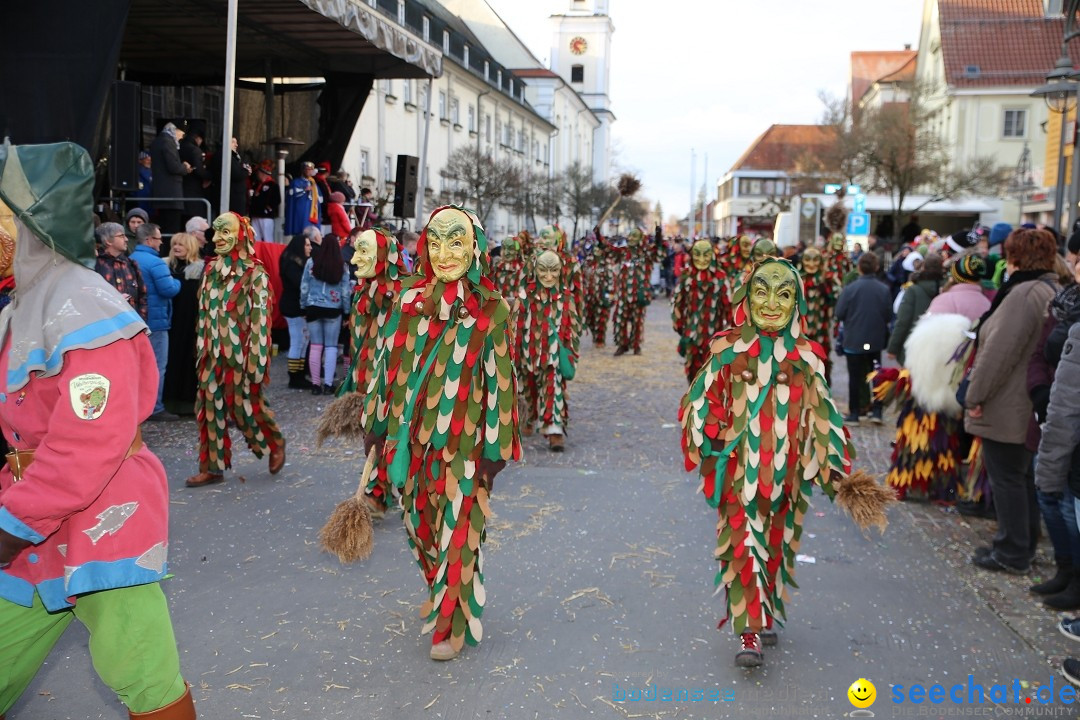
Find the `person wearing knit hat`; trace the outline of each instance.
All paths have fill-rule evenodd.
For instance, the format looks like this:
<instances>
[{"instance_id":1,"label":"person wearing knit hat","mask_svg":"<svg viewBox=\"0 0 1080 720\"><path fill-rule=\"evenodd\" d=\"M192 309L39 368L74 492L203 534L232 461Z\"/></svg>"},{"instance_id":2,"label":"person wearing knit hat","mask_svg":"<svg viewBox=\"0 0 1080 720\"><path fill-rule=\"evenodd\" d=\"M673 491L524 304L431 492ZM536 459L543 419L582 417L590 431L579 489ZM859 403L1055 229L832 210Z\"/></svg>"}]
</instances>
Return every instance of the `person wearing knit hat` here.
<instances>
[{"instance_id":1,"label":"person wearing knit hat","mask_svg":"<svg viewBox=\"0 0 1080 720\"><path fill-rule=\"evenodd\" d=\"M949 282L948 288L936 296L931 302L927 312L937 314L957 314L965 316L972 322L976 321L990 308L990 301L982 291L980 284L985 276L987 262L977 253L969 253L957 257L950 265L948 274Z\"/></svg>"},{"instance_id":2,"label":"person wearing knit hat","mask_svg":"<svg viewBox=\"0 0 1080 720\"><path fill-rule=\"evenodd\" d=\"M1004 277L1006 262L1003 256L1004 250L1004 242L1012 231L1012 226L1005 222L1000 222L993 225L988 238L989 252L987 259L987 266L986 277L982 282L984 290L995 291L1001 287Z\"/></svg>"},{"instance_id":3,"label":"person wearing knit hat","mask_svg":"<svg viewBox=\"0 0 1080 720\"><path fill-rule=\"evenodd\" d=\"M127 238L127 253L129 256L138 243L136 236L136 231L139 226L149 222L149 216L146 210L136 207L128 211L125 217L124 228L125 234Z\"/></svg>"},{"instance_id":4,"label":"person wearing knit hat","mask_svg":"<svg viewBox=\"0 0 1080 720\"><path fill-rule=\"evenodd\" d=\"M352 229L352 225L348 214L344 207L344 204L346 199L344 194L340 192L331 192L328 199L327 210L331 227L331 233L335 235L343 242L349 237Z\"/></svg>"}]
</instances>

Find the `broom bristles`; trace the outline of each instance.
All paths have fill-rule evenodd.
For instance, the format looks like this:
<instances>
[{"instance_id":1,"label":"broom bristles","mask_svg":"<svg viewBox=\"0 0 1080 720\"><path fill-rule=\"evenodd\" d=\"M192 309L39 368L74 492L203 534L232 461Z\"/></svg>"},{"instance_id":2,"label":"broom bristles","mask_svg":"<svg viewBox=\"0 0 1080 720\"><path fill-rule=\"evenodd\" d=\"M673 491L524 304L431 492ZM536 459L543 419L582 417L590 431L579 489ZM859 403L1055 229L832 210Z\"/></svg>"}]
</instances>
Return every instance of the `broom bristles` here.
<instances>
[{"instance_id":1,"label":"broom bristles","mask_svg":"<svg viewBox=\"0 0 1080 720\"><path fill-rule=\"evenodd\" d=\"M893 488L881 485L867 472L860 470L841 481L836 497L836 502L852 519L859 528L864 531L874 526L883 534L888 522L886 511L889 505L898 502Z\"/></svg>"},{"instance_id":2,"label":"broom bristles","mask_svg":"<svg viewBox=\"0 0 1080 720\"><path fill-rule=\"evenodd\" d=\"M366 560L372 553L374 547L372 522L367 503L362 498L353 496L339 503L320 532L319 538L322 549L335 555L341 563L347 564L360 560Z\"/></svg>"},{"instance_id":3,"label":"broom bristles","mask_svg":"<svg viewBox=\"0 0 1080 720\"><path fill-rule=\"evenodd\" d=\"M364 396L357 392L350 392L336 399L326 408L321 417L316 432L316 447L320 449L325 440L332 437L355 441L362 441L365 433L361 420L365 402Z\"/></svg>"},{"instance_id":4,"label":"broom bristles","mask_svg":"<svg viewBox=\"0 0 1080 720\"><path fill-rule=\"evenodd\" d=\"M635 194L641 189L641 181L636 177L629 173L623 173L620 177L617 183L617 189L621 197L627 197Z\"/></svg>"}]
</instances>

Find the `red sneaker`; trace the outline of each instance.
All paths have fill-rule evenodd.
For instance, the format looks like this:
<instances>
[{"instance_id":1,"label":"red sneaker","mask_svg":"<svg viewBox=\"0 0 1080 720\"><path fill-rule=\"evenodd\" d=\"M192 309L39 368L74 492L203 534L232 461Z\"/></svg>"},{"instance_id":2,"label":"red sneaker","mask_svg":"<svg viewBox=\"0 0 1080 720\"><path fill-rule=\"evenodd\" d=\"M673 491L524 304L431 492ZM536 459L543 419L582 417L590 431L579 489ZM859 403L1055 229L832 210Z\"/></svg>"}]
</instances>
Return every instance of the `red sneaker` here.
<instances>
[{"instance_id":1,"label":"red sneaker","mask_svg":"<svg viewBox=\"0 0 1080 720\"><path fill-rule=\"evenodd\" d=\"M738 651L735 657L735 664L739 667L759 667L763 662L763 656L762 645L758 634L753 632L746 632L741 635L742 650Z\"/></svg>"}]
</instances>

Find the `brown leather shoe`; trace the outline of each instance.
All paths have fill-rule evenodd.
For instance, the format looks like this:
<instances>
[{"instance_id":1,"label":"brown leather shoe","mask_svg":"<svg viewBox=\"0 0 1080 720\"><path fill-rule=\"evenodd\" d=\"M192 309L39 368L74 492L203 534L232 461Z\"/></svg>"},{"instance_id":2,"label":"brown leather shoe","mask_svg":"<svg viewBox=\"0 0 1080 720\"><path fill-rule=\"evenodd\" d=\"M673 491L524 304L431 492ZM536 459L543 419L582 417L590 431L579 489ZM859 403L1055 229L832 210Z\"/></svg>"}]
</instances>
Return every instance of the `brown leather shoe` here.
<instances>
[{"instance_id":1,"label":"brown leather shoe","mask_svg":"<svg viewBox=\"0 0 1080 720\"><path fill-rule=\"evenodd\" d=\"M549 444L549 450L556 452L564 452L564 436L559 434L551 434L547 436Z\"/></svg>"},{"instance_id":2,"label":"brown leather shoe","mask_svg":"<svg viewBox=\"0 0 1080 720\"><path fill-rule=\"evenodd\" d=\"M186 487L192 488L221 483L224 481L224 476L220 473L202 472L188 478L185 483Z\"/></svg>"},{"instance_id":3,"label":"brown leather shoe","mask_svg":"<svg viewBox=\"0 0 1080 720\"><path fill-rule=\"evenodd\" d=\"M185 693L175 701L159 709L147 712L139 713L129 712L129 719L134 720L196 720L195 708L188 684Z\"/></svg>"},{"instance_id":4,"label":"brown leather shoe","mask_svg":"<svg viewBox=\"0 0 1080 720\"><path fill-rule=\"evenodd\" d=\"M277 474L284 466L286 460L284 440L280 446L271 451L269 458L269 464L268 468L271 475Z\"/></svg>"}]
</instances>

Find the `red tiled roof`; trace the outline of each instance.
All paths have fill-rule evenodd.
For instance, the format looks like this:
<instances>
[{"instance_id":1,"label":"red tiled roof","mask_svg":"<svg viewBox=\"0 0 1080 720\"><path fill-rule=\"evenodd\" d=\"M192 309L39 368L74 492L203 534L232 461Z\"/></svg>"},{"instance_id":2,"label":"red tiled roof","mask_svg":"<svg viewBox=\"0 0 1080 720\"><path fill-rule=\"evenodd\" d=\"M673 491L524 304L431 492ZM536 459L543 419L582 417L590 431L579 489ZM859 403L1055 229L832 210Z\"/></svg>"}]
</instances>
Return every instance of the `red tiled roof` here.
<instances>
[{"instance_id":1,"label":"red tiled roof","mask_svg":"<svg viewBox=\"0 0 1080 720\"><path fill-rule=\"evenodd\" d=\"M905 67L917 57L917 51L911 50L899 51L857 51L851 53L851 82L852 100L857 104L873 84L895 73Z\"/></svg>"},{"instance_id":2,"label":"red tiled roof","mask_svg":"<svg viewBox=\"0 0 1080 720\"><path fill-rule=\"evenodd\" d=\"M525 78L559 78L559 75L549 69L543 68L526 68L522 69L514 69L509 71L518 77Z\"/></svg>"},{"instance_id":3,"label":"red tiled roof","mask_svg":"<svg viewBox=\"0 0 1080 720\"><path fill-rule=\"evenodd\" d=\"M916 75L917 53L913 52L911 57L903 66L888 74L876 80L877 83L909 83L914 81Z\"/></svg>"},{"instance_id":4,"label":"red tiled roof","mask_svg":"<svg viewBox=\"0 0 1080 720\"><path fill-rule=\"evenodd\" d=\"M1064 17L1045 18L1043 0L938 0L941 41L946 81L953 88L964 88L999 86L1037 86L1044 83L1046 75L1054 66L1059 56L1064 28ZM1070 42L1070 54L1075 68L1080 60L1080 48Z\"/></svg>"},{"instance_id":5,"label":"red tiled roof","mask_svg":"<svg viewBox=\"0 0 1080 720\"><path fill-rule=\"evenodd\" d=\"M826 146L833 142L832 127L824 125L772 125L762 135L758 137L732 167L731 170L773 170L791 172L795 171L798 160L806 153Z\"/></svg>"}]
</instances>

